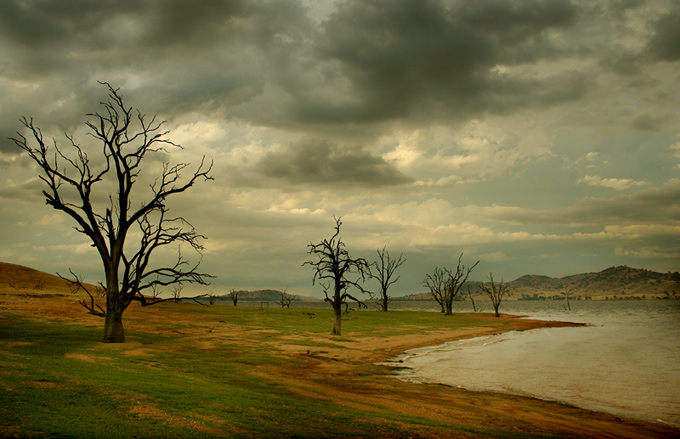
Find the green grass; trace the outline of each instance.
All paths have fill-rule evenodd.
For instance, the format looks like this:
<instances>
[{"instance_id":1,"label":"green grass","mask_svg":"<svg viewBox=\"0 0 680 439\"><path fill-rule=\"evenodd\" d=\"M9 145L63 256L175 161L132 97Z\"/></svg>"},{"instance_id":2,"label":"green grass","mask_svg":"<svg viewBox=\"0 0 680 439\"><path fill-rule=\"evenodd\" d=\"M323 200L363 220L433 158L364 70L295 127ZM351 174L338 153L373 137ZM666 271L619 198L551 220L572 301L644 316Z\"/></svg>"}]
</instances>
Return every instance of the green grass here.
<instances>
[{"instance_id":1,"label":"green grass","mask_svg":"<svg viewBox=\"0 0 680 439\"><path fill-rule=\"evenodd\" d=\"M344 324L345 337L330 337L333 314L328 310L314 310L318 315L312 319L300 309L228 307L209 307L163 304L152 312L173 311L192 318L196 322L182 327L176 336L133 330L144 315L134 316L126 321L128 343L121 346L100 343L102 328L30 319L0 314L0 433L18 437L84 438L133 437L144 438L167 437L381 437L388 433L393 437L418 437L419 433L441 428L488 437L516 437L514 432L473 429L461 425L438 422L383 410L368 412L322 399L298 396L266 372L273 367L294 369L306 366L301 359L280 355L275 345L280 342L319 348L350 348L365 336L397 335L480 324L467 316L446 317L432 313L400 312L388 313L354 312ZM193 332L202 333L234 324L249 331L246 341L228 338L214 340L211 347L197 345ZM143 350L143 354L131 355L126 349L131 344ZM160 323L166 330L174 327L173 319ZM371 374L376 366L366 364L366 373Z\"/></svg>"}]
</instances>

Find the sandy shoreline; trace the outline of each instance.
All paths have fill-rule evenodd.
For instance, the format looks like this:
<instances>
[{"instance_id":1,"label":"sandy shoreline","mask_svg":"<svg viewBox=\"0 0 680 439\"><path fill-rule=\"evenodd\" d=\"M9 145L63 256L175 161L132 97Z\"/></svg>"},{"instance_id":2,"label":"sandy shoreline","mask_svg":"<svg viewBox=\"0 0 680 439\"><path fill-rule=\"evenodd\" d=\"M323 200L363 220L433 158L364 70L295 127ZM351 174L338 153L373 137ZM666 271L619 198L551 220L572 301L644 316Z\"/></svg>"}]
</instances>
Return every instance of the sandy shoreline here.
<instances>
[{"instance_id":1,"label":"sandy shoreline","mask_svg":"<svg viewBox=\"0 0 680 439\"><path fill-rule=\"evenodd\" d=\"M392 368L382 364L410 350L436 346L453 341L508 332L484 327L474 327L451 331L435 332L404 337L364 338L347 349L317 353L313 352L297 354L310 359L304 373L291 376L290 389L306 396L312 396L311 389L316 388L315 395L323 394L337 402L369 410L373 407L382 406L409 414L447 422L462 422L470 427L508 429L547 434L558 434L564 437L625 438L680 437L680 431L663 425L622 418L604 413L594 412L563 404L527 397L491 392L478 392L437 384L410 383L397 379ZM511 330L525 330L550 327L581 326L577 323L523 319L518 316L502 316L501 318L511 323ZM368 363L380 368L375 375L361 375ZM353 381L359 378L362 382L361 392L357 392Z\"/></svg>"}]
</instances>

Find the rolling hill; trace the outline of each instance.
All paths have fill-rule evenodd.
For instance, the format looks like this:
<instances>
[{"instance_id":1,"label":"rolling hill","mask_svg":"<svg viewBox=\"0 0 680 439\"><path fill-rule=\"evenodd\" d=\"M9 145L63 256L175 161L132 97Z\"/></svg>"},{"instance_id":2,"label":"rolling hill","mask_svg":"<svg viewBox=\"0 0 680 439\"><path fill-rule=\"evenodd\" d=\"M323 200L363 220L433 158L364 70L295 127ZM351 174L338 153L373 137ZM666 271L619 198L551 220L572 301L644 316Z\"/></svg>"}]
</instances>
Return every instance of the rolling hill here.
<instances>
[{"instance_id":1,"label":"rolling hill","mask_svg":"<svg viewBox=\"0 0 680 439\"><path fill-rule=\"evenodd\" d=\"M676 272L661 273L643 269L638 269L626 266L609 267L599 272L577 274L559 278L537 275L525 275L508 283L509 287L508 300L531 300L562 299L566 296L562 293L568 293L571 298L578 300L614 300L680 298L680 273ZM398 298L394 300L429 300L431 296L427 293L418 293ZM479 291L475 282L469 282L473 293ZM460 292L467 292L466 285Z\"/></svg>"}]
</instances>

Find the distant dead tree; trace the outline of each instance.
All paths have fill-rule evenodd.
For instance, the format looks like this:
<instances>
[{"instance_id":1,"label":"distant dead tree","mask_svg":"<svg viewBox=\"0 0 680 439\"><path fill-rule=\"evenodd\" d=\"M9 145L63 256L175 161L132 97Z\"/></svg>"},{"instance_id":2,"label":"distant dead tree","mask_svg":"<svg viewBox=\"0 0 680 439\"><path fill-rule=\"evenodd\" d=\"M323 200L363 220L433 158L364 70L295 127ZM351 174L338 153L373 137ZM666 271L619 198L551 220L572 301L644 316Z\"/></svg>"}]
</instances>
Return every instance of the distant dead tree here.
<instances>
[{"instance_id":1,"label":"distant dead tree","mask_svg":"<svg viewBox=\"0 0 680 439\"><path fill-rule=\"evenodd\" d=\"M477 308L474 300L473 295L470 288L470 285L468 285L467 288L467 293L473 307L473 311L476 312L477 312Z\"/></svg>"},{"instance_id":2,"label":"distant dead tree","mask_svg":"<svg viewBox=\"0 0 680 439\"><path fill-rule=\"evenodd\" d=\"M491 301L492 305L494 309L494 313L495 317L499 317L499 307L504 297L508 290L508 285L503 283L503 280L501 280L500 284L495 283L492 272L490 273L488 278L490 282L489 284L485 284L480 282L479 286L482 292L483 292L488 296Z\"/></svg>"},{"instance_id":3,"label":"distant dead tree","mask_svg":"<svg viewBox=\"0 0 680 439\"><path fill-rule=\"evenodd\" d=\"M282 308L290 308L290 306L292 302L296 297L295 295L289 294L288 295L287 290L285 287L283 290L279 291L280 297L280 299L276 302L281 305Z\"/></svg>"},{"instance_id":4,"label":"distant dead tree","mask_svg":"<svg viewBox=\"0 0 680 439\"><path fill-rule=\"evenodd\" d=\"M463 253L460 254L455 271L444 268L436 267L432 274L427 274L422 284L427 287L435 301L440 305L442 314L448 315L452 315L452 304L459 292L461 287L467 280L472 270L478 265L479 261L467 268L462 262Z\"/></svg>"},{"instance_id":5,"label":"distant dead tree","mask_svg":"<svg viewBox=\"0 0 680 439\"><path fill-rule=\"evenodd\" d=\"M210 305L214 305L215 304L217 300L217 296L211 291L210 292L208 295L208 300Z\"/></svg>"},{"instance_id":6,"label":"distant dead tree","mask_svg":"<svg viewBox=\"0 0 680 439\"><path fill-rule=\"evenodd\" d=\"M388 292L389 287L395 283L400 279L400 276L394 277L395 271L407 260L403 259L403 253L396 259L391 258L389 253L384 246L381 251L379 248L377 251L379 259L372 264L375 270L371 270L370 276L376 279L380 284L379 298L382 312L388 312L388 303L389 299Z\"/></svg>"},{"instance_id":7,"label":"distant dead tree","mask_svg":"<svg viewBox=\"0 0 680 439\"><path fill-rule=\"evenodd\" d=\"M447 270L437 267L436 266L431 275L427 273L423 283L424 286L428 287L430 293L435 301L440 305L441 313L445 313L445 300L446 290Z\"/></svg>"},{"instance_id":8,"label":"distant dead tree","mask_svg":"<svg viewBox=\"0 0 680 439\"><path fill-rule=\"evenodd\" d=\"M171 293L172 298L174 302L180 302L182 298L182 294L183 286L181 283L177 283L172 286Z\"/></svg>"},{"instance_id":9,"label":"distant dead tree","mask_svg":"<svg viewBox=\"0 0 680 439\"><path fill-rule=\"evenodd\" d=\"M150 287L151 298L158 298L160 295L160 291L161 293L159 286L156 284L155 284Z\"/></svg>"},{"instance_id":10,"label":"distant dead tree","mask_svg":"<svg viewBox=\"0 0 680 439\"><path fill-rule=\"evenodd\" d=\"M343 308L348 309L348 300L353 300L361 306L366 306L363 302L349 293L348 288L353 287L364 293L369 293L359 284L359 280L365 281L370 272L370 266L364 258L351 258L340 236L340 228L342 223L340 218L335 218L335 232L330 239L325 239L316 244L308 243L308 253L316 257L316 260L304 262L302 266L309 265L314 269L313 280L313 286L318 280L324 289L325 301L331 304L334 314L333 335L341 335L342 317ZM350 279L350 276L357 276L357 279ZM329 295L329 289L333 289Z\"/></svg>"},{"instance_id":11,"label":"distant dead tree","mask_svg":"<svg viewBox=\"0 0 680 439\"><path fill-rule=\"evenodd\" d=\"M101 83L108 88L108 99L101 104L104 110L86 115L91 118L85 123L94 142L89 141L82 147L72 135L66 134L67 146L58 146L56 140L46 141L40 128L36 127L32 119L20 119L29 137L19 132L13 140L38 166L47 204L71 217L77 225L76 230L87 236L99 254L104 266L106 298L105 311L91 302L82 303L90 313L105 317L104 342L125 342L122 314L134 300L149 306L143 293L154 285L167 286L182 282L205 284L209 275L198 271L199 263L190 265L179 251L176 262L160 266L152 264L152 256L156 250L170 245L185 246L199 253L203 248L200 242L204 238L182 217L168 216L167 198L190 189L198 181L212 180L210 173L213 164L206 165L204 157L197 168L184 179L182 175L190 165L186 163L172 165L160 162L170 147L182 148L166 138L168 131L163 131L164 122L157 122L155 116L149 120L140 112L126 106L119 91L107 83Z\"/></svg>"},{"instance_id":12,"label":"distant dead tree","mask_svg":"<svg viewBox=\"0 0 680 439\"><path fill-rule=\"evenodd\" d=\"M566 306L567 310L571 310L570 304L570 300L572 292L570 289L568 289L561 293L561 295L565 296L566 301L567 305Z\"/></svg>"},{"instance_id":13,"label":"distant dead tree","mask_svg":"<svg viewBox=\"0 0 680 439\"><path fill-rule=\"evenodd\" d=\"M237 304L239 296L239 292L234 289L231 289L228 295L232 300L234 306L237 306Z\"/></svg>"}]
</instances>

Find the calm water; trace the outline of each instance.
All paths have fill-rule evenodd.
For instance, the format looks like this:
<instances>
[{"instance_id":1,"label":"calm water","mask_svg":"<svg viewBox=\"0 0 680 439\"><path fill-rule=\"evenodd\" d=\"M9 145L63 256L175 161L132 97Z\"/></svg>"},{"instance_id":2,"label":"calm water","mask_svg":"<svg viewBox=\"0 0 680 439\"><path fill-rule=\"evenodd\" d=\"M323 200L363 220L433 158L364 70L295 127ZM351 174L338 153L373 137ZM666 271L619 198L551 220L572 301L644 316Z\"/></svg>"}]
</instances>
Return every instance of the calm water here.
<instances>
[{"instance_id":1,"label":"calm water","mask_svg":"<svg viewBox=\"0 0 680 439\"><path fill-rule=\"evenodd\" d=\"M402 378L418 381L433 382L475 390L505 392L563 402L584 408L680 426L680 301L618 301L614 302L572 302L572 311L564 310L566 302L508 302L501 305L501 312L524 315L534 318L589 323L587 327L540 329L458 341L439 346L408 351L400 365L411 369L404 372ZM470 303L460 305L468 313ZM488 303L482 307L490 310Z\"/></svg>"}]
</instances>

